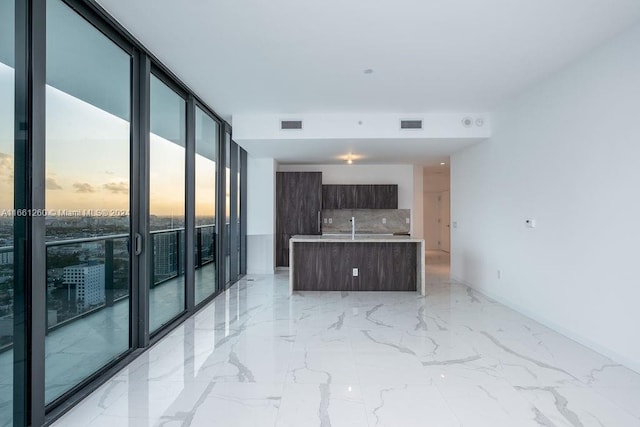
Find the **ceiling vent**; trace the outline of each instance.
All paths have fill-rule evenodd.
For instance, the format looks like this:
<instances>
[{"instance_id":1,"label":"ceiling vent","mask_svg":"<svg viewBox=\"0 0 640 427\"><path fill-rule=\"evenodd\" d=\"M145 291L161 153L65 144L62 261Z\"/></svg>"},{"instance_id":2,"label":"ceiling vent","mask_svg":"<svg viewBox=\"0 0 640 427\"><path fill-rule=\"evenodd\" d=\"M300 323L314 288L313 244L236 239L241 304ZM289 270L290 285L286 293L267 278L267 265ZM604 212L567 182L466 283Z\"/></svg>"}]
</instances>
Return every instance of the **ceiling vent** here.
<instances>
[{"instance_id":1,"label":"ceiling vent","mask_svg":"<svg viewBox=\"0 0 640 427\"><path fill-rule=\"evenodd\" d=\"M302 130L302 120L281 120L280 123L280 129L283 130Z\"/></svg>"},{"instance_id":2,"label":"ceiling vent","mask_svg":"<svg viewBox=\"0 0 640 427\"><path fill-rule=\"evenodd\" d=\"M423 128L423 124L422 120L401 120L400 124L400 128L403 129L421 129Z\"/></svg>"}]
</instances>

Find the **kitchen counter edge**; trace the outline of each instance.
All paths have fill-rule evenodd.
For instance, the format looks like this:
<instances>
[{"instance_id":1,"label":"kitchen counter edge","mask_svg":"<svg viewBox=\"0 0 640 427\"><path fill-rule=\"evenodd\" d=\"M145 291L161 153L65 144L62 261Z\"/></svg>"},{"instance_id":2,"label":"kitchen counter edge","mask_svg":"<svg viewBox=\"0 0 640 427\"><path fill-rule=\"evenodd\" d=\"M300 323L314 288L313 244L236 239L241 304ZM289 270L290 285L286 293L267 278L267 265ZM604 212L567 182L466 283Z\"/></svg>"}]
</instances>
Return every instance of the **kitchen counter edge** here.
<instances>
[{"instance_id":1,"label":"kitchen counter edge","mask_svg":"<svg viewBox=\"0 0 640 427\"><path fill-rule=\"evenodd\" d=\"M356 235L354 240L352 240L350 235L341 236L305 235L293 235L289 241L294 242L351 242L355 243L372 242L396 242L419 243L424 241L424 239L419 239L408 236L394 236Z\"/></svg>"}]
</instances>

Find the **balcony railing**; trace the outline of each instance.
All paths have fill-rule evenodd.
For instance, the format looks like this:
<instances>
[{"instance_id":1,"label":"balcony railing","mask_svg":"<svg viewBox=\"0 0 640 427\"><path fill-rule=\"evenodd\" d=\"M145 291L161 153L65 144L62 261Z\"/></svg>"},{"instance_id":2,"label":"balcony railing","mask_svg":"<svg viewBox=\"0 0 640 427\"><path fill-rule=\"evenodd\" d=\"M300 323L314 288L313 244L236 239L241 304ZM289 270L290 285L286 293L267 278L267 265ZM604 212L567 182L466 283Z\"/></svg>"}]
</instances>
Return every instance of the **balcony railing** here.
<instances>
[{"instance_id":1,"label":"balcony railing","mask_svg":"<svg viewBox=\"0 0 640 427\"><path fill-rule=\"evenodd\" d=\"M151 245L154 249L154 253L152 258L153 286L155 286L183 275L184 273L184 228L178 228L174 229L151 231ZM215 252L216 240L215 225L202 225L196 227L196 233L194 241L194 256L196 269L215 261Z\"/></svg>"},{"instance_id":2,"label":"balcony railing","mask_svg":"<svg viewBox=\"0 0 640 427\"><path fill-rule=\"evenodd\" d=\"M117 302L129 297L130 238L129 234L114 234L110 235L52 241L46 243L47 262L47 333L108 307L112 306ZM152 262L153 272L152 288L184 274L184 227L178 229L151 231L150 236L150 246L153 250ZM215 261L216 234L215 225L202 225L197 227L194 241L195 269L201 268ZM0 339L12 341L12 322L2 322L13 318L11 313L0 317ZM0 247L0 261L3 254L13 254L13 246ZM0 341L0 352L11 348L11 342L4 344ZM87 270L74 276L76 270L64 268L73 266ZM81 274L85 289L80 290L76 289ZM12 271L12 262L0 268ZM12 307L13 294L10 294L7 307ZM0 269L0 280L3 275Z\"/></svg>"}]
</instances>

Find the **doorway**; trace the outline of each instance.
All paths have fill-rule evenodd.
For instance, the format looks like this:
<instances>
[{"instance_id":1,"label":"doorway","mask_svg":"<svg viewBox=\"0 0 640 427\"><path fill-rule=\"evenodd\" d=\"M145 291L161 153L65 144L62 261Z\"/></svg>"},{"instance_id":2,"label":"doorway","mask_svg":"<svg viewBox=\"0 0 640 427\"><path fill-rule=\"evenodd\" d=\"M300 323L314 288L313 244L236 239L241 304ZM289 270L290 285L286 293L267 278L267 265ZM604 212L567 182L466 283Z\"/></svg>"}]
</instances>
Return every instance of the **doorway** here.
<instances>
[{"instance_id":1,"label":"doorway","mask_svg":"<svg viewBox=\"0 0 640 427\"><path fill-rule=\"evenodd\" d=\"M429 192L424 194L424 217L425 249L430 250L439 250L450 253L450 191L443 191L441 192Z\"/></svg>"},{"instance_id":2,"label":"doorway","mask_svg":"<svg viewBox=\"0 0 640 427\"><path fill-rule=\"evenodd\" d=\"M448 253L450 252L450 179L449 166L446 164L437 166L429 167L424 168L423 200L425 249L433 251L442 251Z\"/></svg>"},{"instance_id":3,"label":"doorway","mask_svg":"<svg viewBox=\"0 0 640 427\"><path fill-rule=\"evenodd\" d=\"M440 249L441 250L448 253L450 252L450 191L444 191L438 196L439 204L439 216L438 220L440 241L439 239Z\"/></svg>"},{"instance_id":4,"label":"doorway","mask_svg":"<svg viewBox=\"0 0 640 427\"><path fill-rule=\"evenodd\" d=\"M447 160L444 165L429 166L424 168L423 194L424 230L427 281L430 283L448 280L450 264L450 185L450 171Z\"/></svg>"}]
</instances>

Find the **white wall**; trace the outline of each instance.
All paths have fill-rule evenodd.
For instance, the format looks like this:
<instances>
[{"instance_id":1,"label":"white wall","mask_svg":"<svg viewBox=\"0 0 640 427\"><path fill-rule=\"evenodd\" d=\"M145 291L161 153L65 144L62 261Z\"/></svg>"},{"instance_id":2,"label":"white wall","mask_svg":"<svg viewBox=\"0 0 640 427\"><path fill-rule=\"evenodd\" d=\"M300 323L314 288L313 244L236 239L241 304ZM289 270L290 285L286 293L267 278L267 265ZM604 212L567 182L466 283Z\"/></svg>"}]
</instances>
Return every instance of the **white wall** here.
<instances>
[{"instance_id":1,"label":"white wall","mask_svg":"<svg viewBox=\"0 0 640 427\"><path fill-rule=\"evenodd\" d=\"M247 274L274 274L275 256L275 179L276 163L274 159L254 158L249 155L247 161Z\"/></svg>"},{"instance_id":2,"label":"white wall","mask_svg":"<svg viewBox=\"0 0 640 427\"><path fill-rule=\"evenodd\" d=\"M411 232L413 235L414 229L414 165L348 165L279 165L278 171L319 171L323 173L322 180L323 184L398 184L398 209L411 209L411 219L412 225Z\"/></svg>"},{"instance_id":3,"label":"white wall","mask_svg":"<svg viewBox=\"0 0 640 427\"><path fill-rule=\"evenodd\" d=\"M323 139L380 139L469 138L488 138L491 134L490 116L482 112L461 113L420 113L398 114L301 114L297 115L285 114L234 114L233 120L234 141L248 140ZM423 119L423 130L400 130L401 119ZM280 120L303 120L303 130L280 130ZM462 118L483 119L483 126L461 127Z\"/></svg>"},{"instance_id":4,"label":"white wall","mask_svg":"<svg viewBox=\"0 0 640 427\"><path fill-rule=\"evenodd\" d=\"M454 277L640 372L640 309L640 285L638 263L640 230L640 25L561 71L500 108L493 117L493 138L453 156L451 169L452 220L458 223L452 234L452 273ZM526 218L535 218L538 228L525 228ZM502 279L497 278L497 269L502 270Z\"/></svg>"}]
</instances>

